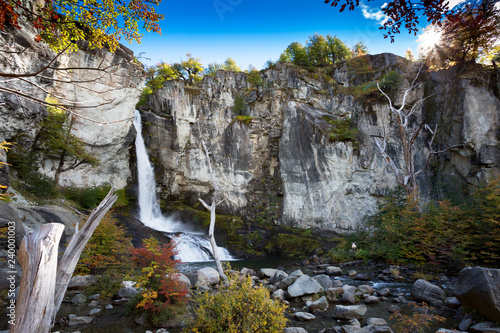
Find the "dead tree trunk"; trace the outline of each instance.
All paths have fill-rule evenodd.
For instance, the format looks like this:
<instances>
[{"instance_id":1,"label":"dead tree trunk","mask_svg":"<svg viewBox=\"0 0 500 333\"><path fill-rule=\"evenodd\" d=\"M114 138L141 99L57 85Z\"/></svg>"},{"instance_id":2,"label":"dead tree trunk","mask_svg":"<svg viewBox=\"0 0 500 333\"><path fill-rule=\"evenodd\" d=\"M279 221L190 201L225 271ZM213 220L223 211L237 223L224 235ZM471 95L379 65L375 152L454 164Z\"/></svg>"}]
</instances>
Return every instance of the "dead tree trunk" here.
<instances>
[{"instance_id":1,"label":"dead tree trunk","mask_svg":"<svg viewBox=\"0 0 500 333\"><path fill-rule=\"evenodd\" d=\"M10 333L41 332L49 332L52 326L52 317L45 315L53 311L58 251L58 245L64 228L64 224L51 223L43 225L39 231L28 235L24 237L21 243L18 254L18 259L23 271L16 309L16 318L15 325L11 327Z\"/></svg>"},{"instance_id":2,"label":"dead tree trunk","mask_svg":"<svg viewBox=\"0 0 500 333\"><path fill-rule=\"evenodd\" d=\"M398 128L399 136L403 153L403 160L399 168L387 152L387 133L383 124L382 135L375 136L375 142L381 154L393 171L397 180L404 188L408 196L413 195L418 201L418 183L416 178L428 165L431 155L437 152L432 148L437 128L437 124L433 129L423 121L412 127L409 121L411 116L417 117L421 105L425 100L433 95L428 96L415 102L409 110L406 109L406 100L410 92L419 85L416 81L419 75L423 65L422 65L411 85L405 92L403 96L402 104L399 108L395 107L391 99L380 87L377 82L378 90L388 99L390 113L395 116ZM415 142L423 128L430 132L431 138L429 142L429 150L427 162L424 166L417 170L415 168L413 147L414 148Z\"/></svg>"},{"instance_id":3,"label":"dead tree trunk","mask_svg":"<svg viewBox=\"0 0 500 333\"><path fill-rule=\"evenodd\" d=\"M210 243L212 248L214 260L216 264L217 269L222 279L226 282L227 278L224 273L220 260L218 248L215 239L214 234L216 215L215 210L217 205L223 201L217 202L219 193L218 185L217 185L212 167L210 156L210 153L202 139L201 141L203 149L205 153L207 160L212 183L214 190L212 201L210 207L203 199L199 198L199 200L208 211L210 211L210 218L209 235Z\"/></svg>"},{"instance_id":4,"label":"dead tree trunk","mask_svg":"<svg viewBox=\"0 0 500 333\"><path fill-rule=\"evenodd\" d=\"M82 229L74 234L58 264L57 260L58 244L65 225L53 223L44 225L40 230L24 237L19 252L19 261L23 269L23 271L18 300L16 306L16 320L10 331L12 333L24 333L29 332L48 333L53 326L58 311L70 280L83 249L101 220L117 199L113 187L97 208L93 210Z\"/></svg>"}]
</instances>

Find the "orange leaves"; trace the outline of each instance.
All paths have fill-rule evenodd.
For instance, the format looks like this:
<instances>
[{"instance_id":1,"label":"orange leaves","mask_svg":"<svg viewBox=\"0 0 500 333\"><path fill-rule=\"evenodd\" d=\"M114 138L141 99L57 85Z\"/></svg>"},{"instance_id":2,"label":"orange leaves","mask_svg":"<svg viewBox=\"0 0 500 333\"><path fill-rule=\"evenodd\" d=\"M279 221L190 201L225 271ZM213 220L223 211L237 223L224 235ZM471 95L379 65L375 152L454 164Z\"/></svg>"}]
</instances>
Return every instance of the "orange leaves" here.
<instances>
[{"instance_id":1,"label":"orange leaves","mask_svg":"<svg viewBox=\"0 0 500 333\"><path fill-rule=\"evenodd\" d=\"M3 30L7 26L12 26L20 30L18 23L19 14L14 10L18 7L18 3L10 0L0 0L0 30Z\"/></svg>"}]
</instances>

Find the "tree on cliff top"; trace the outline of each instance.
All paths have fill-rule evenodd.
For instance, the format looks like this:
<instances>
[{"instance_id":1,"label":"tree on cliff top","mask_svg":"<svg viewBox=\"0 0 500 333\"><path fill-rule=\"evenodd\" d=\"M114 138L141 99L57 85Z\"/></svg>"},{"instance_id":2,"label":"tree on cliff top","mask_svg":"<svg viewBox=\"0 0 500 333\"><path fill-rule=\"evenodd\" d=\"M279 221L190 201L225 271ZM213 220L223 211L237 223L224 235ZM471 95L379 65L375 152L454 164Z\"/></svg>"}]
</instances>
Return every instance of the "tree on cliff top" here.
<instances>
[{"instance_id":1,"label":"tree on cliff top","mask_svg":"<svg viewBox=\"0 0 500 333\"><path fill-rule=\"evenodd\" d=\"M35 39L38 42L43 41L56 51L70 49L75 51L78 47L76 42L85 40L89 43L91 48L99 48L108 47L111 51L115 50L122 37L129 42L134 40L140 42L142 35L139 26L139 22L143 22L143 29L160 33L159 22L164 16L156 13L154 6L159 4L161 0L76 0L72 1L66 0L40 0L32 2L13 0L0 0L0 30L10 27L21 29L20 21L24 21L31 25L37 32Z\"/></svg>"},{"instance_id":2,"label":"tree on cliff top","mask_svg":"<svg viewBox=\"0 0 500 333\"><path fill-rule=\"evenodd\" d=\"M438 51L445 60L455 63L463 63L467 61L474 61L482 55L484 56L494 49L494 44L500 40L500 6L497 5L497 0L479 0L464 4L460 12L450 15L443 23L441 41L438 47Z\"/></svg>"},{"instance_id":3,"label":"tree on cliff top","mask_svg":"<svg viewBox=\"0 0 500 333\"><path fill-rule=\"evenodd\" d=\"M94 65L82 66L63 66L61 59L63 54L83 48L87 49L102 49L115 52L119 46L120 39L139 42L142 36L140 22L143 30L161 33L158 23L164 16L157 14L154 7L159 4L161 0L30 0L26 1L12 0L0 0L0 31L4 31L0 57L4 65L0 71L0 92L14 95L50 107L59 107L82 118L86 118L73 110L77 109L94 108L113 102L109 100L96 105L91 105L85 101L69 100L58 97L60 102L56 104L46 101L45 97L51 93L54 84L66 84L97 94L107 94L109 85L101 82L107 79L112 81L124 64L135 64L135 58L125 50L121 50L121 60L94 62ZM30 70L13 65L21 53L26 59L30 51L35 55ZM51 50L36 48L36 44L25 39L32 33L35 42L48 46ZM87 118L91 122L106 124L107 123ZM21 30L26 30L29 34L19 34ZM75 79L78 75L85 78ZM110 89L121 89L119 86ZM41 60L41 64L35 64ZM62 73L56 76L56 72Z\"/></svg>"},{"instance_id":4,"label":"tree on cliff top","mask_svg":"<svg viewBox=\"0 0 500 333\"><path fill-rule=\"evenodd\" d=\"M440 25L442 19L448 17L451 13L448 0L396 0L385 3L380 8L382 12L388 19L380 29L385 30L384 38L391 38L392 43L394 40L394 35L399 34L402 26L415 35L418 31L417 25L420 24L419 17L424 16L429 23ZM324 0L324 3L330 4L335 7L340 4L340 13L346 9L353 10L360 4L360 0Z\"/></svg>"}]
</instances>

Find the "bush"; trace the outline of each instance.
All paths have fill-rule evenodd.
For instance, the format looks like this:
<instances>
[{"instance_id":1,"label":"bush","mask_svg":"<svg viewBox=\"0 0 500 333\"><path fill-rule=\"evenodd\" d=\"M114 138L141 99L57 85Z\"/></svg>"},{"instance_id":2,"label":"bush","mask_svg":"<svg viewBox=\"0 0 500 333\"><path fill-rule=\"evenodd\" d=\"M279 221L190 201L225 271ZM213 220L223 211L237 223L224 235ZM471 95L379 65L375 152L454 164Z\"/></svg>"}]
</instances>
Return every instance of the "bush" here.
<instances>
[{"instance_id":1,"label":"bush","mask_svg":"<svg viewBox=\"0 0 500 333\"><path fill-rule=\"evenodd\" d=\"M252 86L257 87L261 86L264 82L258 70L252 70L248 75L247 79L249 83L253 84L252 85Z\"/></svg>"},{"instance_id":2,"label":"bush","mask_svg":"<svg viewBox=\"0 0 500 333\"><path fill-rule=\"evenodd\" d=\"M243 99L243 97L237 94L234 96L234 100L233 111L234 113L241 116L246 114L246 105Z\"/></svg>"},{"instance_id":3,"label":"bush","mask_svg":"<svg viewBox=\"0 0 500 333\"><path fill-rule=\"evenodd\" d=\"M109 274L103 274L105 275L100 275L96 277L96 282L91 285L88 289L89 294L100 294L102 298L110 298L114 296L118 293L118 290L122 288L121 286L122 278L113 276Z\"/></svg>"},{"instance_id":4,"label":"bush","mask_svg":"<svg viewBox=\"0 0 500 333\"><path fill-rule=\"evenodd\" d=\"M354 147L359 150L358 143L358 139L359 131L356 126L355 122L349 118L345 118L333 119L325 116L325 119L331 126L328 133L331 142L352 142Z\"/></svg>"},{"instance_id":5,"label":"bush","mask_svg":"<svg viewBox=\"0 0 500 333\"><path fill-rule=\"evenodd\" d=\"M497 267L500 263L500 178L474 187L464 205L453 205L448 201L432 202L422 208L416 207L416 201L412 198L406 198L402 189L397 190L383 200L378 213L367 220L371 233L362 246L369 248L372 257L387 260L391 262L411 262L419 264L429 264L442 268L448 267L458 269L466 265L477 264Z\"/></svg>"},{"instance_id":6,"label":"bush","mask_svg":"<svg viewBox=\"0 0 500 333\"><path fill-rule=\"evenodd\" d=\"M109 212L101 221L95 230L92 236L86 245L81 255L75 270L76 275L96 274L105 272L113 276L118 275L122 275L129 271L132 267L129 258L129 253L132 246L130 238L127 234L124 227L117 225L118 221L110 216L113 213Z\"/></svg>"},{"instance_id":7,"label":"bush","mask_svg":"<svg viewBox=\"0 0 500 333\"><path fill-rule=\"evenodd\" d=\"M85 188L66 187L63 191L65 197L70 200L74 201L80 208L87 209L92 209L96 207L105 197L108 193L111 188L111 185L104 185L100 186L96 186Z\"/></svg>"},{"instance_id":8,"label":"bush","mask_svg":"<svg viewBox=\"0 0 500 333\"><path fill-rule=\"evenodd\" d=\"M237 274L232 274L227 272L228 280L220 290L216 294L206 293L199 294L195 299L195 312L196 318L191 331L201 333L223 333L272 332L282 332L286 325L286 319L284 315L286 305L269 298L269 291L262 285L255 287L252 284L252 280L250 276L239 278Z\"/></svg>"},{"instance_id":9,"label":"bush","mask_svg":"<svg viewBox=\"0 0 500 333\"><path fill-rule=\"evenodd\" d=\"M43 198L46 199L55 197L58 193L55 181L51 178L38 172L32 172L25 175L24 180L25 184L24 188L30 193L35 195L39 198Z\"/></svg>"},{"instance_id":10,"label":"bush","mask_svg":"<svg viewBox=\"0 0 500 333\"><path fill-rule=\"evenodd\" d=\"M159 324L163 322L177 317L185 311L188 290L184 284L178 280L176 273L178 272L176 268L179 261L172 258L176 253L174 242L160 245L155 238L152 237L143 241L142 247L137 249L132 249L132 261L139 270L136 280L136 287L143 291L131 300L129 306L129 310L133 312L142 312L146 314L148 319L155 324Z\"/></svg>"},{"instance_id":11,"label":"bush","mask_svg":"<svg viewBox=\"0 0 500 333\"><path fill-rule=\"evenodd\" d=\"M390 319L396 319L395 330L399 333L424 333L429 326L434 322L446 321L444 320L446 319L438 315L428 314L429 308L424 302L423 305L415 305L416 311L410 316L401 314L398 310L391 315Z\"/></svg>"},{"instance_id":12,"label":"bush","mask_svg":"<svg viewBox=\"0 0 500 333\"><path fill-rule=\"evenodd\" d=\"M380 82L380 87L388 96L392 97L397 90L400 82L401 81L401 77L399 73L395 71L390 71L383 76Z\"/></svg>"}]
</instances>

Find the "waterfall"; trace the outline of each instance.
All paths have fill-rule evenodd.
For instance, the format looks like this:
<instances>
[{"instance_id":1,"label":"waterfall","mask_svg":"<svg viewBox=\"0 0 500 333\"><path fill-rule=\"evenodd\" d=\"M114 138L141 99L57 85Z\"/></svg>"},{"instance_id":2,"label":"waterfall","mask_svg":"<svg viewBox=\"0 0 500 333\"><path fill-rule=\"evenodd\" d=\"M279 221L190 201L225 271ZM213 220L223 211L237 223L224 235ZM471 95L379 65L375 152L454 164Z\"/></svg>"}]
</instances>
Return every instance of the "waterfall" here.
<instances>
[{"instance_id":1,"label":"waterfall","mask_svg":"<svg viewBox=\"0 0 500 333\"><path fill-rule=\"evenodd\" d=\"M146 226L159 231L165 232L168 236L173 237L176 244L177 253L176 258L184 262L191 262L208 261L212 260L212 252L208 236L201 233L196 233L192 227L170 217L166 217L162 215L158 200L156 194L156 185L155 181L154 170L149 160L142 134L142 123L140 113L136 109L134 120L134 124L137 134L135 142L137 159L138 183L139 220ZM220 256L222 260L229 260L233 259L226 248L218 247Z\"/></svg>"}]
</instances>

